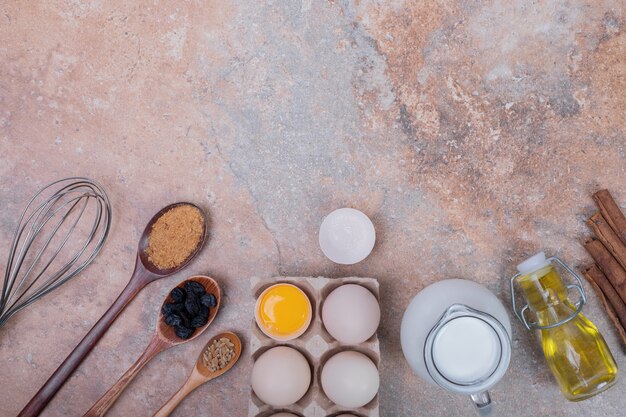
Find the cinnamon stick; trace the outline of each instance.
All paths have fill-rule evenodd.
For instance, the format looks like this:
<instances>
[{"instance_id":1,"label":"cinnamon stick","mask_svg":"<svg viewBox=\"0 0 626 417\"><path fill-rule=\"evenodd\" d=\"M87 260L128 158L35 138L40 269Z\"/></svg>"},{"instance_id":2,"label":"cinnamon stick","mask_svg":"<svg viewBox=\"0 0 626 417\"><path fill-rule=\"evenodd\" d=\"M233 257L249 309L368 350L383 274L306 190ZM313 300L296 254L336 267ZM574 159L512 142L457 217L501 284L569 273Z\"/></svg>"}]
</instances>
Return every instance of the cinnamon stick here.
<instances>
[{"instance_id":1,"label":"cinnamon stick","mask_svg":"<svg viewBox=\"0 0 626 417\"><path fill-rule=\"evenodd\" d=\"M622 267L626 270L626 246L619 238L615 232L603 217L601 213L597 212L587 220L587 224L595 234L596 236L612 254L615 259L619 262Z\"/></svg>"},{"instance_id":2,"label":"cinnamon stick","mask_svg":"<svg viewBox=\"0 0 626 417\"><path fill-rule=\"evenodd\" d=\"M626 245L626 218L608 190L604 189L594 193L593 197L602 215L606 221L615 232L621 241Z\"/></svg>"},{"instance_id":3,"label":"cinnamon stick","mask_svg":"<svg viewBox=\"0 0 626 417\"><path fill-rule=\"evenodd\" d=\"M622 300L626 303L626 272L603 244L599 240L591 239L584 243L585 248L593 258L599 268L606 276Z\"/></svg>"},{"instance_id":4,"label":"cinnamon stick","mask_svg":"<svg viewBox=\"0 0 626 417\"><path fill-rule=\"evenodd\" d=\"M595 264L584 271L583 274L594 290L604 307L609 318L616 328L620 337L622 344L626 348L626 306L607 278Z\"/></svg>"}]
</instances>

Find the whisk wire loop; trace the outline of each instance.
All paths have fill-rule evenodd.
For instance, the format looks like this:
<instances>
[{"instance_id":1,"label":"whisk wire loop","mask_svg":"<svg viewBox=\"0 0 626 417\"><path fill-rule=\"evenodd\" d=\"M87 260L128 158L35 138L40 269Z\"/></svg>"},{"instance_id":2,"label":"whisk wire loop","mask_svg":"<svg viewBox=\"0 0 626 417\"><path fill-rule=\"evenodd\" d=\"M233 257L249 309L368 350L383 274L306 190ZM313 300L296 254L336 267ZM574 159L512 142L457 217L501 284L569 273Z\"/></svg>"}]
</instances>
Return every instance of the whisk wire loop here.
<instances>
[{"instance_id":1,"label":"whisk wire loop","mask_svg":"<svg viewBox=\"0 0 626 417\"><path fill-rule=\"evenodd\" d=\"M73 203L65 215L59 220L50 233L44 244L39 250L35 256L35 258L28 269L24 274L19 283L14 294L18 293L24 282L26 282L34 268L39 262L43 254L58 231L63 224L69 217L76 206L80 201L79 197L69 201ZM83 205L82 209L65 235L59 247L50 257L47 263L30 283L28 287L20 293L20 296L14 301L17 302L20 300L45 272L68 241L70 236L74 230L88 203L88 199ZM76 260L84 251L89 243L87 242L80 251L55 274L45 281L42 287L44 287L55 280L58 275L66 272ZM52 217L48 217L39 229L40 231ZM68 202L54 212L54 214L62 209Z\"/></svg>"},{"instance_id":2,"label":"whisk wire loop","mask_svg":"<svg viewBox=\"0 0 626 417\"><path fill-rule=\"evenodd\" d=\"M0 327L17 312L48 294L84 270L93 260L101 250L110 230L111 220L111 206L106 192L99 183L84 177L71 177L54 181L41 189L31 198L20 216L10 247L0 299Z\"/></svg>"}]
</instances>

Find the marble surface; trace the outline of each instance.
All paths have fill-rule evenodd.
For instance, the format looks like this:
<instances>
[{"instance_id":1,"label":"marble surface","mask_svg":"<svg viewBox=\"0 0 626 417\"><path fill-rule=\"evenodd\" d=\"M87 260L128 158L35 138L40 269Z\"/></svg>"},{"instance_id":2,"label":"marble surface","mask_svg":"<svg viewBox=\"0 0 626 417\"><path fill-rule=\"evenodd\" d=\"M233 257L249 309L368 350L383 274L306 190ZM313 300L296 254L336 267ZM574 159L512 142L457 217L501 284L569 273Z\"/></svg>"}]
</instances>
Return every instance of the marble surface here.
<instances>
[{"instance_id":1,"label":"marble surface","mask_svg":"<svg viewBox=\"0 0 626 417\"><path fill-rule=\"evenodd\" d=\"M589 233L583 221L595 211L590 193L606 186L625 207L626 44L624 3L617 0L571 0L267 1L72 1L21 2L10 0L0 3L0 253L5 254L17 213L37 188L53 179L80 174L98 179L109 191L114 211L111 236L96 262L81 276L14 318L0 333L0 416L15 416L119 294L131 274L137 240L147 220L162 206L179 200L195 201L211 214L210 240L199 258L182 273L151 284L129 306L42 415L81 416L135 360L148 342L159 306L168 289L190 274L203 273L216 277L224 289L223 309L207 334L192 343L164 352L148 365L111 410L110 416L150 416L178 388L211 333L233 328L246 339L252 316L249 277L278 275L371 276L380 279L383 313L380 331L382 358L380 399L382 416L472 416L469 400L422 383L407 368L399 347L400 316L414 293L442 278L461 277L483 283L508 303L507 279L518 261L542 248L578 267L590 262L579 241ZM611 390L581 403L567 403L554 384L533 335L514 322L512 367L492 393L499 416L624 416L624 380ZM317 244L317 231L324 214L344 205L361 209L373 219L379 239L370 257L356 266L338 266L325 259ZM245 356L241 364L215 382L197 389L178 409L175 416L247 416L251 361ZM604 334L623 370L626 358L599 303L592 295L586 312Z\"/></svg>"}]
</instances>

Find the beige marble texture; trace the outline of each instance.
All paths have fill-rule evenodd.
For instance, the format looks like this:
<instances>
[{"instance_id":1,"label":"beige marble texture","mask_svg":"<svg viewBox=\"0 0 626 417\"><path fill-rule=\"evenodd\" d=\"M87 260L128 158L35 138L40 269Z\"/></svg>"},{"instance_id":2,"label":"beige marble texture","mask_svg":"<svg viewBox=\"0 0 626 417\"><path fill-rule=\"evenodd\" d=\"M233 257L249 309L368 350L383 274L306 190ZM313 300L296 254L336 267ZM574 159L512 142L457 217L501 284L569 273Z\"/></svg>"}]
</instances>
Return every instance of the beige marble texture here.
<instances>
[{"instance_id":1,"label":"beige marble texture","mask_svg":"<svg viewBox=\"0 0 626 417\"><path fill-rule=\"evenodd\" d=\"M138 237L150 216L167 203L188 199L211 213L210 240L198 259L181 274L151 284L134 300L48 407L42 416L81 416L134 361L147 344L165 291L194 272L208 274L220 281L224 291L223 308L208 333L194 342L165 352L148 365L111 410L109 416L151 416L185 379L203 344L218 330L233 329L246 338L253 312L248 277L281 275L368 276L379 278L382 302L380 411L382 416L472 416L470 401L422 383L408 369L399 350L399 329L402 312L415 292L441 278L462 277L483 283L508 303L507 279L518 261L542 248L578 267L590 262L579 241L589 233L583 221L595 211L590 193L606 186L626 208L626 4L619 0L374 0L174 1L69 0L27 1L0 1L0 254L6 254L18 211L38 187L61 176L86 175L101 181L109 192L114 211L111 235L99 257L82 275L15 317L0 333L0 416L15 416L117 296L131 275ZM514 322L512 367L492 393L498 416L525 417L625 416L624 379L610 391L581 403L568 403L556 388L534 336ZM325 259L317 244L317 230L324 215L342 205L358 208L373 218L379 239L370 257L356 266L338 266ZM176 416L246 416L251 362L246 354L241 363L225 376L197 390L177 409ZM592 295L585 311L604 334L623 370L626 358L597 299Z\"/></svg>"}]
</instances>

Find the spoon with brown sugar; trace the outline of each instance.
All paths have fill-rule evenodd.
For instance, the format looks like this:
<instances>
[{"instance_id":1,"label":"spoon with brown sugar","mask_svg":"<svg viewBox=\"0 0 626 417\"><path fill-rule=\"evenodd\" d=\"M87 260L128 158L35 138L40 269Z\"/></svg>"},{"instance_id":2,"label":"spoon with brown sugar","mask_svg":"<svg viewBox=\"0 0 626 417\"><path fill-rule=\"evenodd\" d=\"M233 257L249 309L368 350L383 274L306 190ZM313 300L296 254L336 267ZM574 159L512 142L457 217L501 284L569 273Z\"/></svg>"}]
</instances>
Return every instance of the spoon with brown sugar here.
<instances>
[{"instance_id":1,"label":"spoon with brown sugar","mask_svg":"<svg viewBox=\"0 0 626 417\"><path fill-rule=\"evenodd\" d=\"M167 206L154 215L145 228L139 242L134 271L127 285L115 301L30 401L17 417L33 417L38 416L67 380L83 361L127 305L147 284L180 271L198 254L206 239L207 233L206 217L200 208L190 203L182 202ZM182 246L187 250L175 250L168 254L168 250L170 242L179 242L178 249ZM170 229L173 233L169 235L166 231Z\"/></svg>"},{"instance_id":2,"label":"spoon with brown sugar","mask_svg":"<svg viewBox=\"0 0 626 417\"><path fill-rule=\"evenodd\" d=\"M216 335L206 344L198 358L195 366L190 376L180 389L171 397L153 417L168 417L180 403L185 398L194 390L201 385L216 378L231 369L240 357L242 347L240 339L233 332L226 332Z\"/></svg>"},{"instance_id":3,"label":"spoon with brown sugar","mask_svg":"<svg viewBox=\"0 0 626 417\"><path fill-rule=\"evenodd\" d=\"M204 288L207 294L214 294L216 301L215 307L209 309L207 322L201 327L197 328L191 336L184 340L176 334L175 328L167 324L165 320L163 306L172 302L172 291L169 294L160 310L155 330L151 340L144 352L139 358L115 384L96 402L83 417L95 417L105 415L107 412L124 390L132 381L143 367L152 359L161 352L170 348L193 340L203 333L213 320L219 309L221 297L220 289L216 281L209 277L205 276L193 276L179 284L177 288L184 289L186 283L192 281L201 284Z\"/></svg>"}]
</instances>

